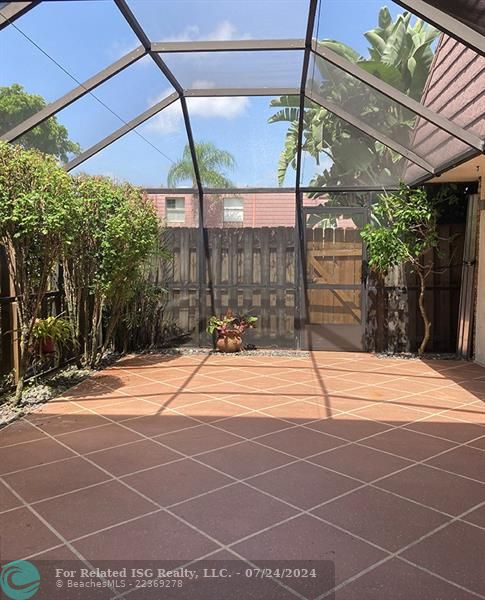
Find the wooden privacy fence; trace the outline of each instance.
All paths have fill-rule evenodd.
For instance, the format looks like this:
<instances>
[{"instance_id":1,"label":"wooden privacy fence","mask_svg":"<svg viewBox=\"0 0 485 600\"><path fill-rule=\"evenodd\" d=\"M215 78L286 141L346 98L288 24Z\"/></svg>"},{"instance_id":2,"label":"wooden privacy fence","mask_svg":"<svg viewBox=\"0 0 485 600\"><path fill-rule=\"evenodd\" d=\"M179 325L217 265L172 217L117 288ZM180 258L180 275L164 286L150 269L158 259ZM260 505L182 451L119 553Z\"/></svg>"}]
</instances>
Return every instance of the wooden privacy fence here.
<instances>
[{"instance_id":1,"label":"wooden privacy fence","mask_svg":"<svg viewBox=\"0 0 485 600\"><path fill-rule=\"evenodd\" d=\"M198 250L197 228L172 228L164 232L164 242L174 256L168 264L161 264L152 272L151 277L165 286L170 293L164 316L177 322L182 329L193 332L193 340L197 341L198 324L205 331L205 316L224 314L229 308L235 312L250 313L258 317L257 328L247 333L246 342L266 346L294 347L295 287L294 229L289 227L261 228L206 228L206 243L203 251L206 257L205 280L199 287ZM210 337L204 334L199 341L204 344L210 344ZM202 291L202 303L198 301Z\"/></svg>"},{"instance_id":2,"label":"wooden privacy fence","mask_svg":"<svg viewBox=\"0 0 485 600\"><path fill-rule=\"evenodd\" d=\"M238 312L249 312L259 318L256 330L248 332L247 341L263 347L295 347L297 333L295 258L295 231L293 227L236 228L206 228L206 243L203 250L206 257L206 270L203 284L199 285L199 241L197 228L174 228L164 230L164 242L173 255L171 259L159 261L152 266L150 278L168 290L167 304L162 316L165 321L173 321L185 332L189 333L193 343L207 345L212 342L207 334L198 335L199 329L205 330L206 317L212 314L222 315L229 308ZM422 335L422 325L418 307L418 288L415 275L397 268L382 283L371 278L367 290L366 347L372 351L401 351L415 350ZM438 251L429 254L427 259L433 262L436 273L431 275L426 293L426 302L433 324L431 342L427 350L438 352L455 352L464 233L465 225L440 225L439 234L442 240ZM8 374L15 367L17 342L14 301L4 253L0 247L0 375ZM342 309L338 305L339 299L320 298L309 289L309 299L324 306L311 307L315 314L328 311L326 318L338 323ZM59 314L65 309L64 293L54 287L43 303L42 315ZM309 271L309 282L318 275ZM318 271L322 276L322 267L317 263ZM325 282L329 275L325 270Z\"/></svg>"},{"instance_id":3,"label":"wooden privacy fence","mask_svg":"<svg viewBox=\"0 0 485 600\"><path fill-rule=\"evenodd\" d=\"M206 228L206 271L203 285L199 286L198 271L198 229L180 227L164 231L164 242L173 255L171 260L154 266L150 277L168 289L168 301L163 317L177 323L184 331L191 332L192 341L209 345L209 336L196 337L200 325L205 330L204 307L206 316L213 314L222 315L228 308L240 312L249 312L259 318L256 329L248 334L247 341L261 346L296 347L295 319L295 230L291 227L233 228ZM415 351L423 332L418 305L418 288L416 277L408 271L397 269L381 283L370 277L368 289L365 346L369 351ZM439 234L442 239L439 249L426 258L432 260L436 271L444 270L429 276L426 301L433 323L432 336L428 351L455 352L464 229L464 224L453 225L440 225ZM343 322L339 316L342 311L338 298L331 297L320 306L309 307L316 315L327 309L333 315L327 315L334 323ZM348 266L349 274L354 278L354 270L362 268L351 260ZM309 289L309 299L320 302L320 297ZM205 307L198 301L205 294ZM310 269L308 274L310 283L314 276ZM356 236L358 231L346 234Z\"/></svg>"}]
</instances>

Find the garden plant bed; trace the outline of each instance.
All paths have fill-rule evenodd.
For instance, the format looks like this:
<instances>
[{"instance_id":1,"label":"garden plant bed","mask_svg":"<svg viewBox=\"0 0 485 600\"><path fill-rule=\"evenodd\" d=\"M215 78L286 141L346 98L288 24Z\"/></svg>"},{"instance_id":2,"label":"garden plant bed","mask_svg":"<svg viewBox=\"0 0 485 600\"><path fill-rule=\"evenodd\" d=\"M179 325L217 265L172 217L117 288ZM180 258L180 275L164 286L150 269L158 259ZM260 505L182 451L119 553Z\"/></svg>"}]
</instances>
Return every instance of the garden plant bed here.
<instances>
[{"instance_id":1,"label":"garden plant bed","mask_svg":"<svg viewBox=\"0 0 485 600\"><path fill-rule=\"evenodd\" d=\"M0 397L0 427L7 424L23 415L35 410L36 406L43 404L65 392L68 389L84 380L95 372L90 369L80 369L74 366L69 366L58 371L52 375L41 376L27 384L22 397L22 402L17 406L13 404L14 396L14 391L9 391Z\"/></svg>"},{"instance_id":2,"label":"garden plant bed","mask_svg":"<svg viewBox=\"0 0 485 600\"><path fill-rule=\"evenodd\" d=\"M21 417L25 414L35 411L36 407L45 403L62 394L74 386L80 383L98 371L103 369L112 364L121 356L113 353L104 357L97 369L79 368L74 365L65 366L31 378L26 384L22 397L21 404L14 405L14 389L6 389L0 396L0 428Z\"/></svg>"}]
</instances>

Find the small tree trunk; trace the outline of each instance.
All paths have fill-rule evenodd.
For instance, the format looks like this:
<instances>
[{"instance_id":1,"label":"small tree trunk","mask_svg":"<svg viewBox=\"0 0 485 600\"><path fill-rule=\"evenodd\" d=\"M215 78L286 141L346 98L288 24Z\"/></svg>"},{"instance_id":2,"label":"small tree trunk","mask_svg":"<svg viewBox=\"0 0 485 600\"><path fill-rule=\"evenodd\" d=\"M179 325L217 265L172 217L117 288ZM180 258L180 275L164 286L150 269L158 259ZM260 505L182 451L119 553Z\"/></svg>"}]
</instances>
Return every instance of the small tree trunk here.
<instances>
[{"instance_id":1,"label":"small tree trunk","mask_svg":"<svg viewBox=\"0 0 485 600\"><path fill-rule=\"evenodd\" d=\"M18 380L15 393L14 404L16 406L21 403L24 386L24 380L28 365L29 352L28 345L28 336L26 336L25 329L26 328L22 327L22 331L20 345L20 350Z\"/></svg>"},{"instance_id":2,"label":"small tree trunk","mask_svg":"<svg viewBox=\"0 0 485 600\"><path fill-rule=\"evenodd\" d=\"M91 347L90 351L89 360L89 365L91 369L94 369L96 365L98 354L98 334L100 322L102 315L102 301L96 297L95 300L95 306L93 312L91 327L90 338Z\"/></svg>"},{"instance_id":3,"label":"small tree trunk","mask_svg":"<svg viewBox=\"0 0 485 600\"><path fill-rule=\"evenodd\" d=\"M430 338L431 330L431 323L428 317L424 302L425 292L425 275L418 267L417 271L420 282L419 307L424 326L424 336L419 348L418 353L421 357L424 353Z\"/></svg>"},{"instance_id":4,"label":"small tree trunk","mask_svg":"<svg viewBox=\"0 0 485 600\"><path fill-rule=\"evenodd\" d=\"M114 314L116 315L112 315L107 329L104 342L100 353L100 357L102 357L108 349L111 343L114 332L119 320L119 313Z\"/></svg>"}]
</instances>

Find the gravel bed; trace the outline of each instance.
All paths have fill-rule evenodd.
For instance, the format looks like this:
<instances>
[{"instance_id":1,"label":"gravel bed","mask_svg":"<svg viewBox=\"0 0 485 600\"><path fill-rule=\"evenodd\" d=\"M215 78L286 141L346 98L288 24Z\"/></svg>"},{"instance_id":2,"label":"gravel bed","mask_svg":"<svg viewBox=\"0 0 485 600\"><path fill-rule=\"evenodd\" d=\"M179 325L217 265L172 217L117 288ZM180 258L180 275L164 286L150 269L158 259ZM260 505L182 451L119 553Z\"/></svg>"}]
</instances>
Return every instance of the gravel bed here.
<instances>
[{"instance_id":1,"label":"gravel bed","mask_svg":"<svg viewBox=\"0 0 485 600\"><path fill-rule=\"evenodd\" d=\"M457 355L453 353L426 353L421 356L416 353L376 353L375 356L381 359L388 359L411 360L458 360Z\"/></svg>"},{"instance_id":2,"label":"gravel bed","mask_svg":"<svg viewBox=\"0 0 485 600\"><path fill-rule=\"evenodd\" d=\"M67 366L53 372L48 372L44 375L40 375L35 379L31 379L25 383L21 404L13 405L14 395L14 388L10 393L6 393L0 397L0 429L4 426L14 421L24 415L35 411L36 407L60 395L69 389L92 375L96 372L103 369L119 359L121 355L113 353L103 357L99 365L95 370L87 368L80 369L73 365Z\"/></svg>"},{"instance_id":3,"label":"gravel bed","mask_svg":"<svg viewBox=\"0 0 485 600\"><path fill-rule=\"evenodd\" d=\"M178 347L169 349L148 351L136 354L163 355L175 356L178 355L214 355L230 357L247 356L255 357L262 356L272 356L298 358L310 358L310 352L297 350L285 349L257 349L249 348L243 349L239 352L227 353L207 348Z\"/></svg>"},{"instance_id":4,"label":"gravel bed","mask_svg":"<svg viewBox=\"0 0 485 600\"><path fill-rule=\"evenodd\" d=\"M38 405L45 403L92 375L94 371L90 369L79 369L74 366L70 366L61 370L50 376L39 377L37 381L26 382L22 396L22 400L20 404L16 406L13 404L14 392L2 398L3 402L0 405L0 427L4 426L22 416L23 415L34 411Z\"/></svg>"}]
</instances>

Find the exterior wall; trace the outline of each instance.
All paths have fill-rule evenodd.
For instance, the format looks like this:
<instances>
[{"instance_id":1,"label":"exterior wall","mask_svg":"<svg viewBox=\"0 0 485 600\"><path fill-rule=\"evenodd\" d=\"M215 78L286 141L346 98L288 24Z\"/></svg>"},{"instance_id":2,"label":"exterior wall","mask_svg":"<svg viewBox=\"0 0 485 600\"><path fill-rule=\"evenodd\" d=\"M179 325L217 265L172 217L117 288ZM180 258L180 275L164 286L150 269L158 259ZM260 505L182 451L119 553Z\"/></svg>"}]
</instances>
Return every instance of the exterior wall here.
<instances>
[{"instance_id":1,"label":"exterior wall","mask_svg":"<svg viewBox=\"0 0 485 600\"><path fill-rule=\"evenodd\" d=\"M443 34L438 47L422 101L425 105L481 137L485 138L485 59L459 42ZM461 156L469 147L428 123L421 121L417 126L414 141L414 149L433 164L438 165L450 159ZM475 360L485 366L485 183L482 178L481 193L482 202L480 211L476 309L475 316ZM478 168L477 161L470 160L463 168L463 181L477 181L482 173ZM440 182L457 181L445 173L439 178Z\"/></svg>"},{"instance_id":2,"label":"exterior wall","mask_svg":"<svg viewBox=\"0 0 485 600\"><path fill-rule=\"evenodd\" d=\"M485 366L485 183L482 178L481 187L481 207L479 225L479 237L477 290L476 311L475 342L475 361L484 366Z\"/></svg>"},{"instance_id":3,"label":"exterior wall","mask_svg":"<svg viewBox=\"0 0 485 600\"><path fill-rule=\"evenodd\" d=\"M259 228L280 226L293 227L295 223L295 193L249 193L247 194L231 194L216 196L205 195L204 199L205 227L225 227L238 226ZM173 223L165 223L171 227L181 226L186 227L196 227L198 223L198 198L188 194L149 194L154 202L161 220L166 221L166 198L183 198L185 202L185 222ZM223 197L243 199L243 223L224 223L223 214ZM305 198L305 206L318 205L325 201L321 198L313 199Z\"/></svg>"}]
</instances>

